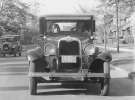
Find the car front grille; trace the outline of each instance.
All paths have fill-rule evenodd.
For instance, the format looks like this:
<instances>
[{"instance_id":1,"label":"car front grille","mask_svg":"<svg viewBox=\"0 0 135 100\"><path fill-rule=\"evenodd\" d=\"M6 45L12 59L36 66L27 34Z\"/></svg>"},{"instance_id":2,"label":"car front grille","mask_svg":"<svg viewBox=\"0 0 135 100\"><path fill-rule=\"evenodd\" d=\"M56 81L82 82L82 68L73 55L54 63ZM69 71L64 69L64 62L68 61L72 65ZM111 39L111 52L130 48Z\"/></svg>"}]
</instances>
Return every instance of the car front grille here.
<instances>
[{"instance_id":1,"label":"car front grille","mask_svg":"<svg viewBox=\"0 0 135 100\"><path fill-rule=\"evenodd\" d=\"M59 47L59 64L58 71L61 72L70 72L68 73L73 72L78 72L80 70L81 64L81 59L79 55L80 55L80 46L79 42L74 40L75 41L70 41L62 40L61 42L60 40Z\"/></svg>"},{"instance_id":2,"label":"car front grille","mask_svg":"<svg viewBox=\"0 0 135 100\"><path fill-rule=\"evenodd\" d=\"M80 46L78 41L68 41L64 40L60 42L59 47L59 55L79 55L80 53Z\"/></svg>"}]
</instances>

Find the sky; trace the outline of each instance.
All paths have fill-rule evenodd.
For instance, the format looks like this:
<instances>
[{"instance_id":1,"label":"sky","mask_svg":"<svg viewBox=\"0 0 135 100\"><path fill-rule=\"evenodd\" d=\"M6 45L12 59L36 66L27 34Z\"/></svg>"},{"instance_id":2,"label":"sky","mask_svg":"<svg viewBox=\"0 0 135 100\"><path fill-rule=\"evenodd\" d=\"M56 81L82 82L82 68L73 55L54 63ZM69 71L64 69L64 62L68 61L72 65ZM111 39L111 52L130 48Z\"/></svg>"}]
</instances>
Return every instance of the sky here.
<instances>
[{"instance_id":1,"label":"sky","mask_svg":"<svg viewBox=\"0 0 135 100\"><path fill-rule=\"evenodd\" d=\"M80 5L82 7L87 9L88 10L92 10L96 9L97 6L100 5L100 1L98 0L19 0L26 3L27 3L31 5L31 11L38 16L48 14L76 14L81 13L80 9L78 5Z\"/></svg>"}]
</instances>

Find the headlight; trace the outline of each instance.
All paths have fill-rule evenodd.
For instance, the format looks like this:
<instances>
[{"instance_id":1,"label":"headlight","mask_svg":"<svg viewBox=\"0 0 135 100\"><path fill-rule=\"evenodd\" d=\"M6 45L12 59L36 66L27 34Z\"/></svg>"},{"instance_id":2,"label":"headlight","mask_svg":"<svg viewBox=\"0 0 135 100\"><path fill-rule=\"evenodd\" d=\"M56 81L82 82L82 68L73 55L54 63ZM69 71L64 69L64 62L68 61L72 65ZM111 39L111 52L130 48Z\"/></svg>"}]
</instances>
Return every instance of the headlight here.
<instances>
[{"instance_id":1,"label":"headlight","mask_svg":"<svg viewBox=\"0 0 135 100\"><path fill-rule=\"evenodd\" d=\"M95 49L93 48L88 49L90 48L86 48L85 50L85 54L88 55L93 55L95 53Z\"/></svg>"},{"instance_id":2,"label":"headlight","mask_svg":"<svg viewBox=\"0 0 135 100\"><path fill-rule=\"evenodd\" d=\"M31 56L27 56L28 61L32 61L32 57Z\"/></svg>"},{"instance_id":3,"label":"headlight","mask_svg":"<svg viewBox=\"0 0 135 100\"><path fill-rule=\"evenodd\" d=\"M45 55L56 55L56 48L54 44L51 44L49 43L45 45Z\"/></svg>"},{"instance_id":4,"label":"headlight","mask_svg":"<svg viewBox=\"0 0 135 100\"><path fill-rule=\"evenodd\" d=\"M48 54L51 55L55 55L56 54L56 50L53 48L52 48L48 50Z\"/></svg>"},{"instance_id":5,"label":"headlight","mask_svg":"<svg viewBox=\"0 0 135 100\"><path fill-rule=\"evenodd\" d=\"M87 55L92 55L96 53L97 51L98 53L98 48L92 45L86 45L84 48L84 53Z\"/></svg>"},{"instance_id":6,"label":"headlight","mask_svg":"<svg viewBox=\"0 0 135 100\"><path fill-rule=\"evenodd\" d=\"M95 48L91 48L93 49L88 50L89 54L90 55L95 53Z\"/></svg>"}]
</instances>

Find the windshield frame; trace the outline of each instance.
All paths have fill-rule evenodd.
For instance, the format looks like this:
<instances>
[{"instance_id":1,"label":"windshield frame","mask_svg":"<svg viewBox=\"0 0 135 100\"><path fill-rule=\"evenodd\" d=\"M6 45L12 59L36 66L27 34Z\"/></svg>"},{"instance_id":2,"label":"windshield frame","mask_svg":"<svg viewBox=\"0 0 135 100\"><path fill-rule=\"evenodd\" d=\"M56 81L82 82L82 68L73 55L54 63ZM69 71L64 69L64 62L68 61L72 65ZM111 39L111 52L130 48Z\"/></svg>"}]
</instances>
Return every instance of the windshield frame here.
<instances>
[{"instance_id":1,"label":"windshield frame","mask_svg":"<svg viewBox=\"0 0 135 100\"><path fill-rule=\"evenodd\" d=\"M77 23L75 24L82 22L80 23L85 23L83 24L87 23L88 24L89 22L88 28L89 26L89 31L87 32L91 32L91 25L90 27L91 23L91 19L87 20L47 20L45 21L46 27L45 28L46 30L45 31L46 35L61 34L59 35L64 34L62 35L66 34L64 35L71 34L81 34L86 32L72 31L61 31L57 33L49 32L48 29L48 24L47 26L48 22L57 23Z\"/></svg>"}]
</instances>

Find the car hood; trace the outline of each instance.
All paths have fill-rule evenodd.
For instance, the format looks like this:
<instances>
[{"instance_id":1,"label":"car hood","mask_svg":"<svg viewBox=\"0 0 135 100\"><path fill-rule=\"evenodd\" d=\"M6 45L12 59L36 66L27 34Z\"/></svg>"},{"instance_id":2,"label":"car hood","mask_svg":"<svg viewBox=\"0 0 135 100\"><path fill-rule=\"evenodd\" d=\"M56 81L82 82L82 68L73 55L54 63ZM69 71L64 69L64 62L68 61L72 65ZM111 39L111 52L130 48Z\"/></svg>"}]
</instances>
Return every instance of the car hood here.
<instances>
[{"instance_id":1,"label":"car hood","mask_svg":"<svg viewBox=\"0 0 135 100\"><path fill-rule=\"evenodd\" d=\"M53 36L48 36L47 39L48 42L53 42L54 43L55 42L56 43L60 40L67 37L69 38L72 37L70 38L75 38L79 40L83 43L87 42L89 40L89 36L87 35L88 36L81 35L83 36L77 35L63 35L61 36L55 36L57 37Z\"/></svg>"}]
</instances>

